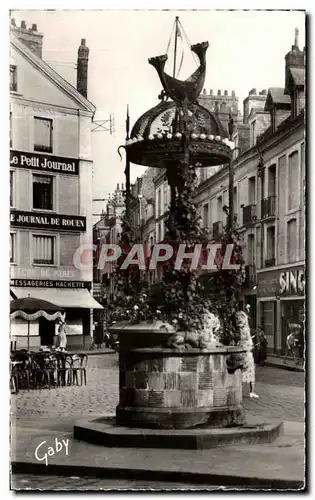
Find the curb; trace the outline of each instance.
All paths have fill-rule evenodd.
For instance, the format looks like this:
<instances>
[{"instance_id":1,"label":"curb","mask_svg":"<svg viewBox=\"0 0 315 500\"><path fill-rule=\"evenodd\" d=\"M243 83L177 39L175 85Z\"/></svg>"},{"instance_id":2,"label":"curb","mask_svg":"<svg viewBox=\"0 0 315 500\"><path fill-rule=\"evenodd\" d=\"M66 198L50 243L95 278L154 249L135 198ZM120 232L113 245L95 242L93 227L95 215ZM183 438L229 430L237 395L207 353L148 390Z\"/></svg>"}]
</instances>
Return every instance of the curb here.
<instances>
[{"instance_id":1,"label":"curb","mask_svg":"<svg viewBox=\"0 0 315 500\"><path fill-rule=\"evenodd\" d=\"M304 481L288 479L273 479L232 475L204 473L198 473L185 471L171 471L121 468L117 467L103 467L72 465L58 465L52 464L47 466L43 464L28 462L17 462L13 461L11 464L11 474L25 474L69 476L79 476L118 479L132 479L156 481L191 483L195 485L200 484L207 484L210 486L225 486L254 488L304 490L306 486Z\"/></svg>"},{"instance_id":2,"label":"curb","mask_svg":"<svg viewBox=\"0 0 315 500\"><path fill-rule=\"evenodd\" d=\"M95 350L83 350L85 351L80 351L80 353L85 354L89 356L102 355L107 355L116 354L118 353L114 350L111 350L99 352ZM72 352L74 353L78 351L69 351L70 353Z\"/></svg>"},{"instance_id":3,"label":"curb","mask_svg":"<svg viewBox=\"0 0 315 500\"><path fill-rule=\"evenodd\" d=\"M269 361L265 361L265 366L268 366L283 369L288 371L299 372L305 372L305 369L301 367L295 366L286 365L281 363L273 362Z\"/></svg>"}]
</instances>

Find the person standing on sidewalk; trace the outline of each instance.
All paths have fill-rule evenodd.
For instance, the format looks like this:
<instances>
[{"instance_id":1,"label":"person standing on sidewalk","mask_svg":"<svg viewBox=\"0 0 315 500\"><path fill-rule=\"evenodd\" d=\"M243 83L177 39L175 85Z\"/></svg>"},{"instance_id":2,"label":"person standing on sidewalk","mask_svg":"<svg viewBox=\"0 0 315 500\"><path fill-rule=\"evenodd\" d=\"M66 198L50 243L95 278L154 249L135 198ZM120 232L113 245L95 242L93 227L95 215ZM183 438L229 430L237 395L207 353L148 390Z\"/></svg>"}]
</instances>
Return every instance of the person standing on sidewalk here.
<instances>
[{"instance_id":1,"label":"person standing on sidewalk","mask_svg":"<svg viewBox=\"0 0 315 500\"><path fill-rule=\"evenodd\" d=\"M65 320L64 320L60 318L59 321L58 332L59 340L59 344L58 349L62 351L65 351L67 343L66 330L66 325Z\"/></svg>"},{"instance_id":2,"label":"person standing on sidewalk","mask_svg":"<svg viewBox=\"0 0 315 500\"><path fill-rule=\"evenodd\" d=\"M267 357L267 348L268 342L263 329L260 327L258 327L258 351L257 364L261 365L263 366L265 361Z\"/></svg>"},{"instance_id":3,"label":"person standing on sidewalk","mask_svg":"<svg viewBox=\"0 0 315 500\"><path fill-rule=\"evenodd\" d=\"M249 384L250 396L252 398L259 398L258 394L255 393L255 366L253 354L253 350L254 346L250 331L249 323L247 314L243 311L238 311L235 316L235 323L240 335L240 339L238 343L240 347L246 348L246 351L244 359L244 363L242 371L242 381Z\"/></svg>"}]
</instances>

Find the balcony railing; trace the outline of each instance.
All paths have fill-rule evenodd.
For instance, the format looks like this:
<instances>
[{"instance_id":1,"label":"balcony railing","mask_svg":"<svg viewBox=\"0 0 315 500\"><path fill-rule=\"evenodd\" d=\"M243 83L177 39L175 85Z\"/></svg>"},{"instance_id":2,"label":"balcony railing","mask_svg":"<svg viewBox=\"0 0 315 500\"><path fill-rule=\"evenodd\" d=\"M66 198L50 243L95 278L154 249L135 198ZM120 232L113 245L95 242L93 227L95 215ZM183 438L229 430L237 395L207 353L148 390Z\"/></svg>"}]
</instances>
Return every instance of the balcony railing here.
<instances>
[{"instance_id":1,"label":"balcony railing","mask_svg":"<svg viewBox=\"0 0 315 500\"><path fill-rule=\"evenodd\" d=\"M254 223L256 220L256 205L254 204L250 204L250 205L243 207L243 225L248 225Z\"/></svg>"},{"instance_id":2,"label":"balcony railing","mask_svg":"<svg viewBox=\"0 0 315 500\"><path fill-rule=\"evenodd\" d=\"M246 274L245 283L249 285L255 285L256 283L256 267L254 264L250 264L245 266L245 270Z\"/></svg>"},{"instance_id":3,"label":"balcony railing","mask_svg":"<svg viewBox=\"0 0 315 500\"><path fill-rule=\"evenodd\" d=\"M275 217L276 211L276 197L277 196L273 195L268 197L261 200L261 218L264 219L268 218Z\"/></svg>"},{"instance_id":4,"label":"balcony railing","mask_svg":"<svg viewBox=\"0 0 315 500\"><path fill-rule=\"evenodd\" d=\"M273 256L272 258L266 259L265 262L265 267L270 267L275 266L275 259Z\"/></svg>"},{"instance_id":5,"label":"balcony railing","mask_svg":"<svg viewBox=\"0 0 315 500\"><path fill-rule=\"evenodd\" d=\"M212 234L213 238L220 237L223 233L223 223L222 221L218 221L214 223L213 222L212 230Z\"/></svg>"}]
</instances>

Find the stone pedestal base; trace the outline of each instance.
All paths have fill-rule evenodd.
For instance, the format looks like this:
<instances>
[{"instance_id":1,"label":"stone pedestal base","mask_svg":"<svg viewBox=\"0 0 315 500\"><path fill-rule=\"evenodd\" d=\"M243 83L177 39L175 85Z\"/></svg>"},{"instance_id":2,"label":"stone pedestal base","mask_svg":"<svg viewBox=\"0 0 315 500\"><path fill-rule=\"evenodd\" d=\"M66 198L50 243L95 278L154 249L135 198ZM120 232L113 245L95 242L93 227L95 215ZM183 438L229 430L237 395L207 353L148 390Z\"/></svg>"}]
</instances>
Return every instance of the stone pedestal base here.
<instances>
[{"instance_id":1,"label":"stone pedestal base","mask_svg":"<svg viewBox=\"0 0 315 500\"><path fill-rule=\"evenodd\" d=\"M74 429L74 438L92 443L109 447L158 448L187 449L208 449L231 444L242 443L252 444L266 442L271 442L281 434L283 430L283 423L279 421L263 421L259 418L251 417L245 425L237 427L229 428L210 429L206 428L182 429L143 429L119 426L117 425L114 417L99 417L101 418L90 420L84 420L76 423Z\"/></svg>"}]
</instances>

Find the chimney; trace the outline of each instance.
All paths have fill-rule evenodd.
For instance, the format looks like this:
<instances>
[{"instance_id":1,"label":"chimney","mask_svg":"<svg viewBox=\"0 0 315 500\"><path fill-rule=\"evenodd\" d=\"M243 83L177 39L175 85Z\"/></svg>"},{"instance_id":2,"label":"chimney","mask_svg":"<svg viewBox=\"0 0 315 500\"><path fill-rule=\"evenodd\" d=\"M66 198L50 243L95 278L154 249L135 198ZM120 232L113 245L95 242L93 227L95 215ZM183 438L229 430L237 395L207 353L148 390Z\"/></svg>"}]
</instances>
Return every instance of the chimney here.
<instances>
[{"instance_id":1,"label":"chimney","mask_svg":"<svg viewBox=\"0 0 315 500\"><path fill-rule=\"evenodd\" d=\"M296 68L305 69L305 55L304 50L299 50L299 32L296 27L295 33L295 37L294 44L291 48L291 51L286 54L285 59L285 93L289 93L287 91L289 85L290 73L290 68Z\"/></svg>"},{"instance_id":2,"label":"chimney","mask_svg":"<svg viewBox=\"0 0 315 500\"><path fill-rule=\"evenodd\" d=\"M26 22L22 20L20 27L17 26L14 17L11 20L11 32L26 46L34 53L35 53L37 57L42 58L42 53L43 35L37 31L37 25L32 23L32 28L27 29Z\"/></svg>"},{"instance_id":3,"label":"chimney","mask_svg":"<svg viewBox=\"0 0 315 500\"><path fill-rule=\"evenodd\" d=\"M256 88L254 88L249 91L249 95L257 95L257 92Z\"/></svg>"},{"instance_id":4,"label":"chimney","mask_svg":"<svg viewBox=\"0 0 315 500\"><path fill-rule=\"evenodd\" d=\"M218 96L221 96L221 90L218 90L217 93Z\"/></svg>"},{"instance_id":5,"label":"chimney","mask_svg":"<svg viewBox=\"0 0 315 500\"><path fill-rule=\"evenodd\" d=\"M212 97L213 93L213 89L210 89L210 94Z\"/></svg>"},{"instance_id":6,"label":"chimney","mask_svg":"<svg viewBox=\"0 0 315 500\"><path fill-rule=\"evenodd\" d=\"M121 188L123 192L124 189L124 184L122 182Z\"/></svg>"},{"instance_id":7,"label":"chimney","mask_svg":"<svg viewBox=\"0 0 315 500\"><path fill-rule=\"evenodd\" d=\"M88 65L89 49L86 45L86 40L81 38L81 44L78 49L77 68L77 89L81 95L87 98L88 73Z\"/></svg>"},{"instance_id":8,"label":"chimney","mask_svg":"<svg viewBox=\"0 0 315 500\"><path fill-rule=\"evenodd\" d=\"M119 183L117 183L117 190L119 190Z\"/></svg>"},{"instance_id":9,"label":"chimney","mask_svg":"<svg viewBox=\"0 0 315 500\"><path fill-rule=\"evenodd\" d=\"M224 90L224 96L228 96L228 91L226 90Z\"/></svg>"}]
</instances>

